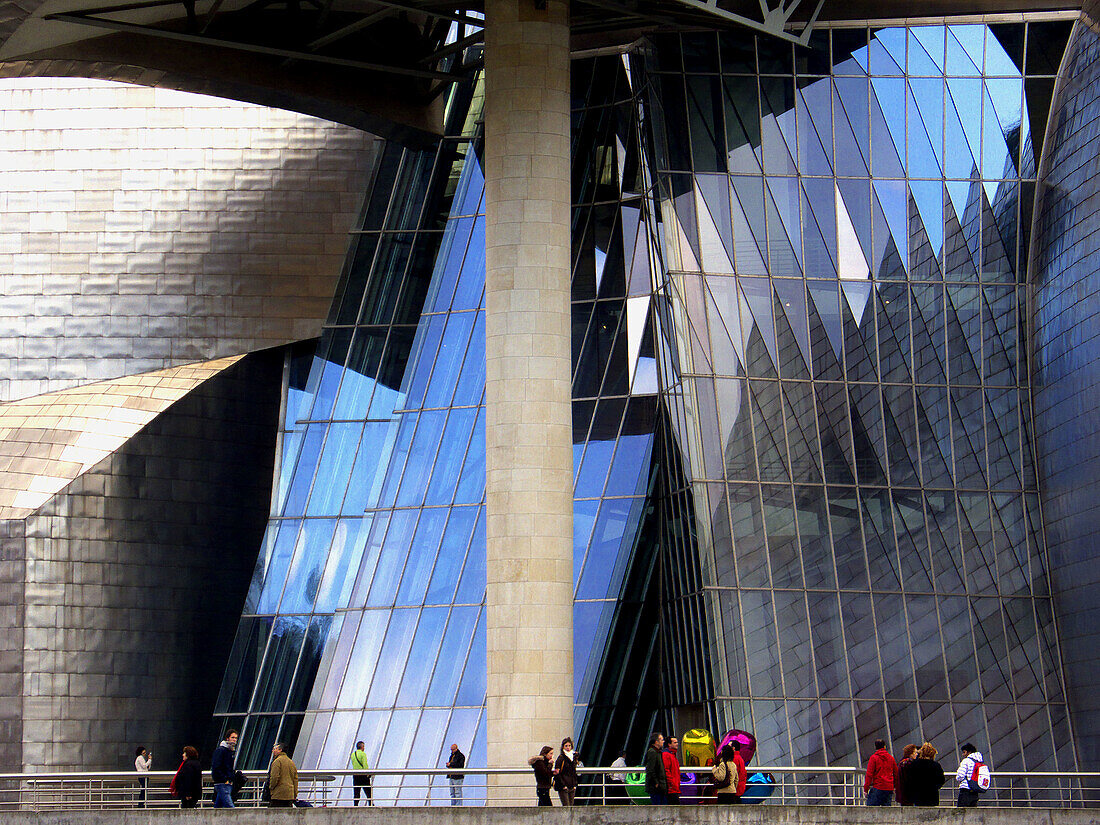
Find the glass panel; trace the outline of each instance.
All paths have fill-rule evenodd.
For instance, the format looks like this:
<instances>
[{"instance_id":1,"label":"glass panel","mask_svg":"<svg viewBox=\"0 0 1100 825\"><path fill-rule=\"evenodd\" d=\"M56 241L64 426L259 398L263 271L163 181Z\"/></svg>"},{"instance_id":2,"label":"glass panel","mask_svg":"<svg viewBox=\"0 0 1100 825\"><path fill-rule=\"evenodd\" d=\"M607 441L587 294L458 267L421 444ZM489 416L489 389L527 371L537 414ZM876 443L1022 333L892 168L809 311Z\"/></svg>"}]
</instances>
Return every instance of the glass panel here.
<instances>
[{"instance_id":1,"label":"glass panel","mask_svg":"<svg viewBox=\"0 0 1100 825\"><path fill-rule=\"evenodd\" d=\"M434 565L429 586L425 595L425 603L450 603L454 595L470 541L471 535L480 510L475 507L456 507L450 510L445 531L441 540L439 553Z\"/></svg>"},{"instance_id":2,"label":"glass panel","mask_svg":"<svg viewBox=\"0 0 1100 825\"><path fill-rule=\"evenodd\" d=\"M456 607L451 610L446 629L443 635L437 663L427 694L426 701L428 705L443 706L450 705L454 701L460 678L465 665L470 647L472 634L480 612L479 607Z\"/></svg>"},{"instance_id":3,"label":"glass panel","mask_svg":"<svg viewBox=\"0 0 1100 825\"><path fill-rule=\"evenodd\" d=\"M311 612L321 580L331 546L336 523L335 519L306 519L298 539L293 562L288 575L287 583L279 609L282 614Z\"/></svg>"},{"instance_id":4,"label":"glass panel","mask_svg":"<svg viewBox=\"0 0 1100 825\"><path fill-rule=\"evenodd\" d=\"M374 670L374 677L366 703L367 707L385 708L393 706L396 698L398 686L410 660L409 655L420 612L420 609L397 609L392 611L389 625L386 630L385 639L380 648L378 663ZM407 752L402 752L401 761L407 758Z\"/></svg>"},{"instance_id":5,"label":"glass panel","mask_svg":"<svg viewBox=\"0 0 1100 825\"><path fill-rule=\"evenodd\" d=\"M441 508L422 509L396 597L396 605L416 605L422 603L439 547L449 510Z\"/></svg>"},{"instance_id":6,"label":"glass panel","mask_svg":"<svg viewBox=\"0 0 1100 825\"><path fill-rule=\"evenodd\" d=\"M287 700L309 622L309 617L277 617L272 630L271 639L257 683L257 691L250 710L254 712L281 712Z\"/></svg>"},{"instance_id":7,"label":"glass panel","mask_svg":"<svg viewBox=\"0 0 1100 825\"><path fill-rule=\"evenodd\" d=\"M414 707L424 703L426 691L435 666L449 612L449 608L425 608L421 613L414 640L409 653L409 661L415 665L406 669L396 700L398 706Z\"/></svg>"},{"instance_id":8,"label":"glass panel","mask_svg":"<svg viewBox=\"0 0 1100 825\"><path fill-rule=\"evenodd\" d=\"M485 507L480 507L478 511L478 518L472 538L458 589L455 595L455 604L479 604L484 600L485 584L485 561L486 557L485 520Z\"/></svg>"}]
</instances>

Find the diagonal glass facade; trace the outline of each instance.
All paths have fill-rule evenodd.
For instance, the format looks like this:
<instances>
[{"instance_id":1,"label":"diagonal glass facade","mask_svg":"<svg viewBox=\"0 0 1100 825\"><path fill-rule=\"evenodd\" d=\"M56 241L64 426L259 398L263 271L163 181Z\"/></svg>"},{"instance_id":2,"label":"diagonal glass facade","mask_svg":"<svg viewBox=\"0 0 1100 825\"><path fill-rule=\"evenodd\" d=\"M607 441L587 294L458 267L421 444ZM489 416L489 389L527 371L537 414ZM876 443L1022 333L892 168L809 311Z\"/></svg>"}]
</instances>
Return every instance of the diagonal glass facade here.
<instances>
[{"instance_id":1,"label":"diagonal glass facade","mask_svg":"<svg viewBox=\"0 0 1100 825\"><path fill-rule=\"evenodd\" d=\"M573 303L575 731L588 764L609 762L625 744L639 752L650 728L736 727L755 731L763 764L857 764L873 740L983 743L994 766L1004 770L1072 770L1075 765L1050 588L1032 443L1026 302L1031 207L1051 91L1070 23L1040 20L1002 24L819 29L806 49L741 34L689 33L653 37L628 55L576 60L573 69ZM474 765L484 765L484 239L478 85L473 82L450 99L449 135L432 148L385 148L323 337L289 359L275 506L222 689L216 724L243 727L242 759L260 766L274 738L297 740L296 760L306 767L343 768L354 741L364 739L375 767L442 766L445 743L457 742ZM424 793L378 778L379 801L421 801Z\"/></svg>"},{"instance_id":2,"label":"diagonal glass facade","mask_svg":"<svg viewBox=\"0 0 1100 825\"><path fill-rule=\"evenodd\" d=\"M684 462L684 484L694 503L702 584L688 595L705 615L715 688L685 684L672 703L710 702L716 726L754 729L764 764L857 764L879 735L894 741L983 742L1000 769L1037 771L1074 767L1047 573L1032 447L1026 358L1025 293L1030 206L1047 99L1033 90L1048 87L1069 27L1060 21L991 26L963 25L817 31L808 50L712 33L659 37L645 54L661 221L667 246L659 296L672 321L662 337L662 394Z\"/></svg>"},{"instance_id":3,"label":"diagonal glass facade","mask_svg":"<svg viewBox=\"0 0 1100 825\"><path fill-rule=\"evenodd\" d=\"M221 695L216 724L243 726L241 757L245 764L262 764L274 738L297 740L299 763L342 767L355 740L365 740L370 764L381 768L444 764L443 742L457 742L476 764L484 764L485 660L483 614L485 583L484 486L484 215L478 113L480 88L475 84L451 105L459 135L428 151L389 146L383 154L341 288L316 354L301 352L290 362L277 501ZM629 93L616 105L613 96L627 76L621 60L578 106L578 138L605 152L597 165L584 152L576 170L588 198L574 210L575 470L575 657L577 726L585 725L594 684L605 671L606 643L618 606L646 502L657 401L648 239L638 184L638 158L636 120ZM422 799L424 790L377 778L374 797L381 802ZM471 778L465 796L474 801L482 792Z\"/></svg>"}]
</instances>

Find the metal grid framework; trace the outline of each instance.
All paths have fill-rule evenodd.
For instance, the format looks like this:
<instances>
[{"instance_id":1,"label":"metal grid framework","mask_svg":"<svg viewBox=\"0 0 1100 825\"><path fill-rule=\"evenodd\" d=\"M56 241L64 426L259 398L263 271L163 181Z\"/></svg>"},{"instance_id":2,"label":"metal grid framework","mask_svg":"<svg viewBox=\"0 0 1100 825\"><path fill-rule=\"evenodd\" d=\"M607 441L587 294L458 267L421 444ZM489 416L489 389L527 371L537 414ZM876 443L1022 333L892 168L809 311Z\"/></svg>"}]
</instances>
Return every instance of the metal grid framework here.
<instances>
[{"instance_id":1,"label":"metal grid framework","mask_svg":"<svg viewBox=\"0 0 1100 825\"><path fill-rule=\"evenodd\" d=\"M304 764L343 767L355 740L367 741L369 762L388 769L443 763L440 742L457 742L475 763L484 763L484 552L484 184L479 163L478 86L451 101L453 126L464 131L430 151L388 147L382 159L341 287L316 356L291 363L275 508L219 703L225 721L244 721L241 760L261 764L275 736L294 740ZM638 261L633 291L644 303L631 317L627 310L627 284L620 212L628 217L627 234L639 236L640 193L627 191L620 211L618 178L627 148L593 166L587 153L578 162L577 175L601 183L575 211L574 304L576 422L575 655L577 726L583 726L645 503L657 389L651 330L646 338L651 283L649 262ZM376 782L375 797L402 799L401 778ZM606 101L601 98L593 113L601 146L607 142ZM638 169L636 137L628 151Z\"/></svg>"},{"instance_id":2,"label":"metal grid framework","mask_svg":"<svg viewBox=\"0 0 1100 825\"><path fill-rule=\"evenodd\" d=\"M754 729L764 761L825 764L857 759L878 736L900 743L981 741L997 766L1013 770L1073 769L1075 763L1053 618L1033 456L1026 359L1025 290L1030 204L1049 93L1072 22L820 30L808 51L708 33L658 38L646 56L667 256L661 296L670 320L662 354L663 396L671 413L695 510L703 588L682 581L677 590L706 609L716 687L710 696L685 679L673 685L674 702L715 701L718 725Z\"/></svg>"},{"instance_id":3,"label":"metal grid framework","mask_svg":"<svg viewBox=\"0 0 1100 825\"><path fill-rule=\"evenodd\" d=\"M624 672L619 630L645 621L644 596L659 593L657 640L633 638L652 712L635 693L618 710L630 718L621 742L637 740L654 721L680 728L698 706L710 725L754 728L766 763L855 764L874 738L980 741L997 767L1013 772L1075 767L1053 620L1032 452L1024 321L1027 237L1039 139L1069 21L1024 23L817 31L809 49L710 32L655 38L633 57L579 61L574 70L574 365L578 730L596 737L617 727L591 704L605 678ZM442 765L451 740L482 764L483 646L479 634L483 586L480 311L483 269L477 136L454 105L454 134L432 151L387 149L318 354L291 362L277 503L219 703L219 725L245 723L242 759L261 762L273 738L294 739L305 767L341 768L358 738L379 767ZM396 779L375 792L398 802L406 792ZM664 479L660 500L645 499L652 477ZM647 542L658 554L636 564Z\"/></svg>"}]
</instances>

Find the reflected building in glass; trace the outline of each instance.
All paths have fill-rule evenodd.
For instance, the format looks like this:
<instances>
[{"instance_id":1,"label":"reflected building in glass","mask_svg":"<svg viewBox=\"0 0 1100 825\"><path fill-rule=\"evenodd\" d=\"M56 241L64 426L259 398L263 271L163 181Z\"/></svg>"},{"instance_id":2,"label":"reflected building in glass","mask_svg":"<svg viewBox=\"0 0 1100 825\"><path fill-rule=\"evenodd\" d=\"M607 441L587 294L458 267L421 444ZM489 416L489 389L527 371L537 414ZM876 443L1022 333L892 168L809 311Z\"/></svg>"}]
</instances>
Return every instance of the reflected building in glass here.
<instances>
[{"instance_id":1,"label":"reflected building in glass","mask_svg":"<svg viewBox=\"0 0 1100 825\"><path fill-rule=\"evenodd\" d=\"M654 33L619 53L573 60L572 271L574 490L574 729L570 731L588 765L609 764L623 747L636 762L651 729L742 728L757 734L762 765L860 765L875 739L935 743L945 755L973 740L997 770L1034 773L1096 767L1089 596L1099 586L1088 497L1091 463L1067 473L1080 442L1064 436L1094 360L1072 335L1093 293L1087 264L1094 214L1078 208L1077 194L1097 178L1091 124L1100 54L1087 15L1017 15L1003 22L888 26L818 25L805 47L743 30ZM485 220L480 77L447 92L445 136L427 145L386 142L369 165L371 177L320 337L299 336L252 367L265 391L279 396L270 513L224 674L206 743L230 726L241 729L240 764L263 767L275 739L291 743L300 768L342 769L360 739L374 768L442 767L456 742L474 767L485 765ZM422 779L375 777L376 801L423 801ZM484 799L485 786L470 778L467 799Z\"/></svg>"}]
</instances>

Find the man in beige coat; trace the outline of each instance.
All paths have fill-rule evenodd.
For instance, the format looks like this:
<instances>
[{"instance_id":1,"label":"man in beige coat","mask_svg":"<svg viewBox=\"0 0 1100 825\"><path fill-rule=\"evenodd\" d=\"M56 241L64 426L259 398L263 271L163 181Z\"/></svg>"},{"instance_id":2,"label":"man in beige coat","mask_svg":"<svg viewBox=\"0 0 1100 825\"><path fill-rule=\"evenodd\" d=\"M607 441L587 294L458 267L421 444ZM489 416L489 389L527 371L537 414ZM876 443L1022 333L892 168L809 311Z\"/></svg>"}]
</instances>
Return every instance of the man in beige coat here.
<instances>
[{"instance_id":1,"label":"man in beige coat","mask_svg":"<svg viewBox=\"0 0 1100 825\"><path fill-rule=\"evenodd\" d=\"M268 784L270 795L269 807L294 807L298 793L298 772L294 763L285 751L284 743L278 742L272 747L272 760L269 767Z\"/></svg>"}]
</instances>

